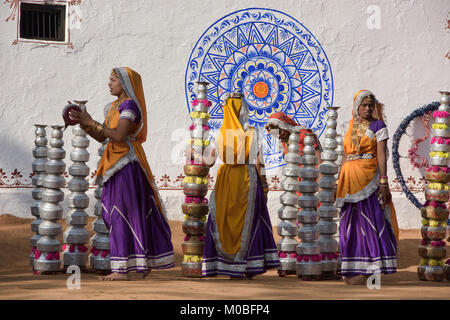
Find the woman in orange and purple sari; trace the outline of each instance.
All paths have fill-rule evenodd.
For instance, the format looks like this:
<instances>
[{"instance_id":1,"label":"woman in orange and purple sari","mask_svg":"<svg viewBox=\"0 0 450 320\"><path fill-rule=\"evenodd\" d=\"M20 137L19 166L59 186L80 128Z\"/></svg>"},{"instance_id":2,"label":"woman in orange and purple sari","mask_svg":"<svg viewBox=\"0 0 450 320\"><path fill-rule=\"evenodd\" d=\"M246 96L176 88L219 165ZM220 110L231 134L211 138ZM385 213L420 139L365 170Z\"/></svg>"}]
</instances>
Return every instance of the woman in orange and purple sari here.
<instances>
[{"instance_id":1,"label":"woman in orange and purple sari","mask_svg":"<svg viewBox=\"0 0 450 320\"><path fill-rule=\"evenodd\" d=\"M354 96L353 113L344 141L345 154L339 175L336 200L337 207L341 207L340 216L340 232L341 273L347 284L365 284L368 277L375 272L380 272L386 274L395 273L397 266L397 246L398 230L394 207L392 201L387 178L387 146L388 132L384 122L383 107L369 90L361 90Z\"/></svg>"},{"instance_id":2,"label":"woman in orange and purple sari","mask_svg":"<svg viewBox=\"0 0 450 320\"><path fill-rule=\"evenodd\" d=\"M268 269L277 268L279 264L276 246L272 232L272 227L265 198L267 191L263 167L262 152L258 152L258 147L262 142L256 129L248 126L248 106L240 94L231 94L223 107L224 119L219 135L219 156L223 162L218 171L216 183L210 199L210 212L208 217L204 247L202 271L204 276L226 275L236 279L251 278L255 275L263 273Z\"/></svg>"},{"instance_id":3,"label":"woman in orange and purple sari","mask_svg":"<svg viewBox=\"0 0 450 320\"><path fill-rule=\"evenodd\" d=\"M151 269L169 268L174 266L174 255L171 240L171 233L153 176L147 161L142 145L146 141L147 133L147 119L146 106L141 78L140 74L129 68L114 68L111 74L109 84L111 95L117 96L117 100L107 105L105 109L105 123L101 124L93 120L86 111L80 112L71 111L70 118L79 120L82 128L97 141L102 142L108 139L108 143L102 156L96 174L103 185L102 195L103 219L110 232L110 246L111 274L100 279L105 280L129 280L128 273L132 271L141 272L145 277Z\"/></svg>"}]
</instances>

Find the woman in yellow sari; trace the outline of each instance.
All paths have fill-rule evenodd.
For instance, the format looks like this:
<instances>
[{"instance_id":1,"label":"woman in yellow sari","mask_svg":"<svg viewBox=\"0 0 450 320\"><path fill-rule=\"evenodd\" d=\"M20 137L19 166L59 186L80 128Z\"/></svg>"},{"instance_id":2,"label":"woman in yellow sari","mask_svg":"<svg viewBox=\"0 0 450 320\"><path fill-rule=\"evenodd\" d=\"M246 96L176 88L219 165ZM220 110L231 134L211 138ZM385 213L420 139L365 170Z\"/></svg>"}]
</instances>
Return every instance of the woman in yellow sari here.
<instances>
[{"instance_id":1,"label":"woman in yellow sari","mask_svg":"<svg viewBox=\"0 0 450 320\"><path fill-rule=\"evenodd\" d=\"M248 126L248 107L241 94L231 94L223 107L224 119L219 136L219 157L223 162L218 171L216 183L210 199L210 210L207 225L202 264L203 276L227 275L233 278L251 278L255 275L263 273L268 269L279 267L279 261L275 242L273 238L271 221L269 216L265 197L267 192L263 167L262 152L258 152L258 146L263 142L254 128Z\"/></svg>"},{"instance_id":2,"label":"woman in yellow sari","mask_svg":"<svg viewBox=\"0 0 450 320\"><path fill-rule=\"evenodd\" d=\"M387 274L396 272L397 264L397 247L398 229L395 217L395 209L392 202L387 179L387 145L388 134L383 115L383 106L369 90L361 90L354 95L353 116L344 140L345 157L340 170L338 183L336 205L341 208L340 214L341 218L340 230L341 273L347 284L365 284L367 277L375 272L379 272Z\"/></svg>"},{"instance_id":3,"label":"woman in yellow sari","mask_svg":"<svg viewBox=\"0 0 450 320\"><path fill-rule=\"evenodd\" d=\"M99 164L96 174L103 185L102 194L103 219L110 232L110 246L111 274L100 279L105 280L129 280L128 273L132 271L141 272L145 277L151 269L169 268L174 266L174 255L171 240L171 233L153 176L147 161L142 145L146 141L147 133L147 113L141 77L138 73L127 67L113 69L110 77L109 86L111 95L117 96L117 100L108 104L105 109L105 123L101 124L93 120L86 111L80 112L71 111L70 117L79 121L82 128L91 136L99 142L109 139Z\"/></svg>"}]
</instances>

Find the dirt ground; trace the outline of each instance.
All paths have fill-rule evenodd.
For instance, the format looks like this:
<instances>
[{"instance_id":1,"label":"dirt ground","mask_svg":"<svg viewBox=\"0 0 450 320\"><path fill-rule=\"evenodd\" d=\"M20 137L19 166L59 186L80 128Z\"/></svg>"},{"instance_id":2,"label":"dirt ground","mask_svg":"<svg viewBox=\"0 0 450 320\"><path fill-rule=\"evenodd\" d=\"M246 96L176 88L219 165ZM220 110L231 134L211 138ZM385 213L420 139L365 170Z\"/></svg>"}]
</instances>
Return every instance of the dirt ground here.
<instances>
[{"instance_id":1,"label":"dirt ground","mask_svg":"<svg viewBox=\"0 0 450 320\"><path fill-rule=\"evenodd\" d=\"M371 290L364 286L349 286L338 280L330 281L301 281L294 275L283 278L278 277L276 270L272 270L251 280L232 281L225 277L195 279L183 277L180 266L182 258L181 245L184 237L180 221L170 221L172 236L176 257L176 267L172 269L152 271L146 279L141 279L137 273L131 273L132 282L103 282L98 280L98 275L84 272L81 277L81 289L69 290L66 285L69 274L37 276L32 274L28 260L30 248L29 239L32 235L30 224L33 219L23 219L7 215L0 215L0 299L18 299L22 300L39 299L85 299L89 300L104 299L144 299L148 300L161 299L189 300L194 299L258 299L265 300L280 299L284 300L297 299L444 299L450 299L450 282L429 282L419 281L416 274L416 267L419 260L417 247L421 239L419 230L401 230L399 248L400 253L398 273L391 275L382 276L380 290ZM94 219L90 219L87 229L92 233L91 226ZM275 238L279 239L274 229ZM62 220L63 230L66 226Z\"/></svg>"}]
</instances>

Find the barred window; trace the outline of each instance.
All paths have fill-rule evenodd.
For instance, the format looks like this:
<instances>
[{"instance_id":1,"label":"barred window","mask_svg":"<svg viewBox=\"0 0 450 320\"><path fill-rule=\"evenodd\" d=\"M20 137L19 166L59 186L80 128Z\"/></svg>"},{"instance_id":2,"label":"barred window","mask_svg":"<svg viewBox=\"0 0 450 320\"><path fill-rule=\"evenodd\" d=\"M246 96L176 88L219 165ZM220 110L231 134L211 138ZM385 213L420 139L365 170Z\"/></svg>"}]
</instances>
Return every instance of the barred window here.
<instances>
[{"instance_id":1,"label":"barred window","mask_svg":"<svg viewBox=\"0 0 450 320\"><path fill-rule=\"evenodd\" d=\"M66 5L60 5L36 4L28 3L21 3L20 10L20 38L56 41L65 41Z\"/></svg>"}]
</instances>

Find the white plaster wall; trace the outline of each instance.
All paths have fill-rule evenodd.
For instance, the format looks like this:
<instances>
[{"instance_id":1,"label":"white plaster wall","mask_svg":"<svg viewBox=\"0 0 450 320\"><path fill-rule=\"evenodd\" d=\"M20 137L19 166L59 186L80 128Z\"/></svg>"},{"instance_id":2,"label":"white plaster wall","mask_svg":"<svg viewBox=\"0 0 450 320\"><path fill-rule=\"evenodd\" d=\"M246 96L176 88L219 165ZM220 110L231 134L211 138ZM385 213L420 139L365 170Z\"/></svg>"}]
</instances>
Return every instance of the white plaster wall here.
<instances>
[{"instance_id":1,"label":"white plaster wall","mask_svg":"<svg viewBox=\"0 0 450 320\"><path fill-rule=\"evenodd\" d=\"M113 66L128 66L141 73L147 102L149 125L148 138L144 146L151 167L157 179L166 174L173 178L182 173L182 164L170 161L173 148L180 141L171 141L171 136L176 128L187 128L189 120L185 99L184 80L186 65L193 46L204 31L218 19L237 10L254 7L277 9L297 19L313 33L324 49L331 64L334 80L334 105L342 106L339 120L344 123L350 119L353 93L362 88L371 89L386 106L388 126L391 136L403 118L416 108L439 98L438 90L450 90L449 59L445 57L450 41L448 23L449 4L447 0L363 0L359 1L339 0L251 1L247 0L203 1L152 1L84 0L79 7L82 15L81 28L72 30L71 37L75 49L64 46L22 43L11 45L16 36L16 21L3 22L10 13L9 5L0 4L0 75L0 167L10 181L10 174L16 167L26 178L31 172L34 123L62 124L61 111L69 100L86 99L88 108L94 118L102 121L104 104L112 100L107 87L108 76ZM22 217L31 217L29 207L32 201L30 188L0 188L0 214L11 214ZM420 212L400 193L393 193L400 228L418 228L420 224ZM183 219L180 207L183 198L182 191L160 191L168 209L170 219ZM369 30L366 26L368 5L378 5L381 10L381 30ZM278 223L277 213L279 192L273 191L269 197L269 207L273 224ZM91 168L96 167L98 142L92 141L89 148L92 158L89 163ZM411 171L408 160L402 160L403 175L421 177L420 171ZM71 130L65 132L65 149L69 155ZM406 155L408 140L403 138L401 151ZM389 162L388 174L392 179L395 175Z\"/></svg>"}]
</instances>

